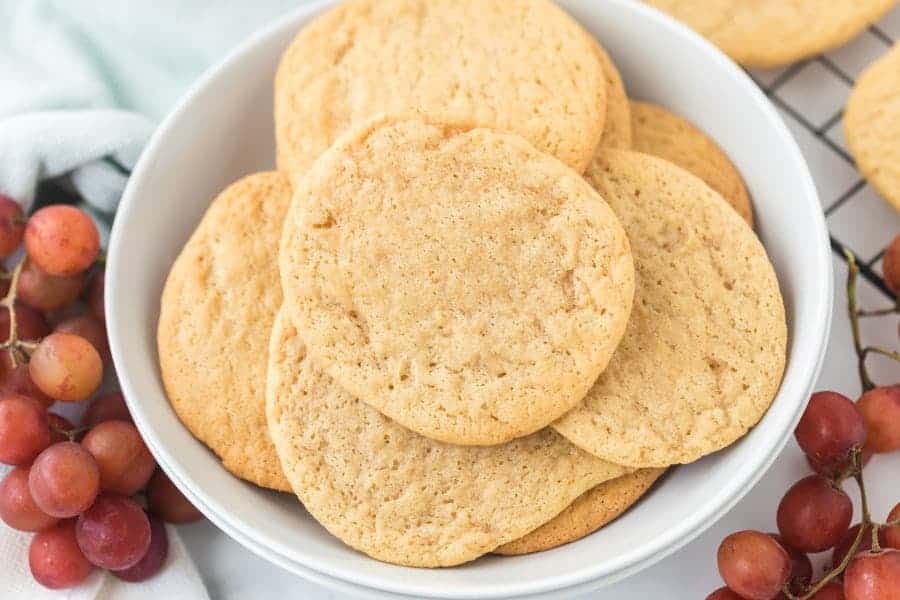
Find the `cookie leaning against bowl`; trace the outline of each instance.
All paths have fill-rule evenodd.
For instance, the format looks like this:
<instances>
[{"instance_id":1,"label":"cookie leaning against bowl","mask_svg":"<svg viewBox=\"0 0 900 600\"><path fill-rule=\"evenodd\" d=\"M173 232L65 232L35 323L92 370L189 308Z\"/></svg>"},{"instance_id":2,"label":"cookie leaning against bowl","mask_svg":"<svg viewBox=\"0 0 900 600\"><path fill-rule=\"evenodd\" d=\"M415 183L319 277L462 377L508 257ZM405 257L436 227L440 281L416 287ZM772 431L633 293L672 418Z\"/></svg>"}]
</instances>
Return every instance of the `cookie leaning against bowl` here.
<instances>
[{"instance_id":1,"label":"cookie leaning against bowl","mask_svg":"<svg viewBox=\"0 0 900 600\"><path fill-rule=\"evenodd\" d=\"M759 240L729 205L697 177L666 161L641 153L609 150L587 177L617 213L632 242L636 279L634 306L625 336L607 368L579 406L554 423L554 428L575 444L610 462L637 467L659 467L690 462L733 443L758 422L770 405L779 386L785 363L787 329L783 304L775 273Z\"/></svg>"},{"instance_id":2,"label":"cookie leaning against bowl","mask_svg":"<svg viewBox=\"0 0 900 600\"><path fill-rule=\"evenodd\" d=\"M518 555L544 551L582 539L619 517L643 496L666 469L642 469L603 483L584 493L557 516L543 525L519 539L507 543L494 550L495 554Z\"/></svg>"},{"instance_id":3,"label":"cookie leaning against bowl","mask_svg":"<svg viewBox=\"0 0 900 600\"><path fill-rule=\"evenodd\" d=\"M633 150L665 159L697 176L716 191L752 226L753 222L750 198L740 173L721 148L710 138L688 121L658 106L648 103L631 101L631 111L633 126Z\"/></svg>"},{"instance_id":4,"label":"cookie leaning against bowl","mask_svg":"<svg viewBox=\"0 0 900 600\"><path fill-rule=\"evenodd\" d=\"M547 0L349 0L322 15L301 30L282 57L275 80L275 117L278 167L285 172L300 174L348 128L379 114L403 115L415 110L437 121L460 122L516 133L583 173L604 130L605 104L605 79L590 37L575 20Z\"/></svg>"},{"instance_id":5,"label":"cookie leaning against bowl","mask_svg":"<svg viewBox=\"0 0 900 600\"><path fill-rule=\"evenodd\" d=\"M158 334L159 361L166 391L172 406L185 426L220 457L226 469L237 476L262 486L284 491L290 490L268 435L265 417L265 383L269 334L274 316L281 303L281 292L275 263L281 226L290 202L291 189L286 177L279 173L261 173L246 177L228 187L215 199L171 269L162 295Z\"/></svg>"},{"instance_id":6,"label":"cookie leaning against bowl","mask_svg":"<svg viewBox=\"0 0 900 600\"><path fill-rule=\"evenodd\" d=\"M843 45L885 14L896 4L898 0L829 0L826 4L820 0L755 0L751 2L744 0L643 0L648 3L670 14L705 36L737 62L746 66L768 68L785 65Z\"/></svg>"},{"instance_id":7,"label":"cookie leaning against bowl","mask_svg":"<svg viewBox=\"0 0 900 600\"><path fill-rule=\"evenodd\" d=\"M865 177L884 199L900 211L900 42L888 53L873 64L857 79L845 111L844 122L846 138L852 154Z\"/></svg>"},{"instance_id":8,"label":"cookie leaning against bowl","mask_svg":"<svg viewBox=\"0 0 900 600\"><path fill-rule=\"evenodd\" d=\"M270 431L286 475L299 499L313 517L344 543L379 560L408 566L427 567L451 566L470 561L511 540L517 539L554 517L588 488L626 473L627 469L601 460L583 452L549 429L501 445L470 447L440 443L411 432L349 394L307 358L300 335L283 309L278 315L272 333L267 391L267 412Z\"/></svg>"},{"instance_id":9,"label":"cookie leaning against bowl","mask_svg":"<svg viewBox=\"0 0 900 600\"><path fill-rule=\"evenodd\" d=\"M607 52L600 44L595 42L595 48L601 63L606 82L606 111L603 135L600 142L600 148L607 148L630 149L632 145L632 120L629 102L623 81L616 66Z\"/></svg>"},{"instance_id":10,"label":"cookie leaning against bowl","mask_svg":"<svg viewBox=\"0 0 900 600\"><path fill-rule=\"evenodd\" d=\"M474 445L495 444L535 432L577 404L606 365L625 330L633 296L634 274L628 240L613 211L582 177L551 156L537 151L522 138L493 131L381 118L351 131L317 160L297 189L285 223L279 256L285 306L309 347L310 356L349 392L415 432L449 443Z\"/></svg>"}]
</instances>

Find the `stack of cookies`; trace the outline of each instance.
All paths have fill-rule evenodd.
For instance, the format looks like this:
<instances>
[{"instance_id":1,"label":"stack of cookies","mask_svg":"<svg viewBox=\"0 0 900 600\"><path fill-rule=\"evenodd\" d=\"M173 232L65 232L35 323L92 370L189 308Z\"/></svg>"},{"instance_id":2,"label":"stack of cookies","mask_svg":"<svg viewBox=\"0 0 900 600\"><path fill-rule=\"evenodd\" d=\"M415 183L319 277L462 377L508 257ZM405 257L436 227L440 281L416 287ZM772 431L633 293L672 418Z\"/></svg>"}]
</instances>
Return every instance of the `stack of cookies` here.
<instances>
[{"instance_id":1,"label":"stack of cookies","mask_svg":"<svg viewBox=\"0 0 900 600\"><path fill-rule=\"evenodd\" d=\"M740 176L723 152L695 126L659 107L629 100L619 73L599 42L548 0L349 0L309 23L284 53L274 84L278 171L247 176L219 194L171 269L162 297L158 336L161 369L170 401L182 421L237 476L261 486L295 493L312 516L345 543L381 561L420 567L453 566L489 553L518 554L549 549L590 534L631 506L670 465L687 463L732 444L758 422L776 395L785 363L786 323L778 282L764 249L752 230L750 200Z\"/></svg>"}]
</instances>

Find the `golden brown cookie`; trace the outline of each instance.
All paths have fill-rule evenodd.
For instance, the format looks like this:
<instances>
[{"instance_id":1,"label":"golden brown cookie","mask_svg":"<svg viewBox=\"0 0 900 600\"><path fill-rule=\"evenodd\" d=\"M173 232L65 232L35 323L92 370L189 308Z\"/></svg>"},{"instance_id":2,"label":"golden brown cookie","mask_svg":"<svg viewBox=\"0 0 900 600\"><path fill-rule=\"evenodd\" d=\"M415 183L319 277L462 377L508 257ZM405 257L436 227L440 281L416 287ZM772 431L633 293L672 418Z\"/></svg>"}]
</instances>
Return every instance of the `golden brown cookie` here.
<instances>
[{"instance_id":1,"label":"golden brown cookie","mask_svg":"<svg viewBox=\"0 0 900 600\"><path fill-rule=\"evenodd\" d=\"M690 462L733 443L757 423L769 407L779 387L785 363L787 328L781 294L773 267L756 235L719 195L697 177L664 160L636 152L608 150L587 177L617 213L632 242L636 279L634 306L625 336L607 367L580 405L554 423L554 428L578 446L608 461L635 467L658 467Z\"/></svg>"},{"instance_id":2,"label":"golden brown cookie","mask_svg":"<svg viewBox=\"0 0 900 600\"><path fill-rule=\"evenodd\" d=\"M900 42L888 53L873 64L857 79L844 114L844 125L847 142L859 168L865 177L884 199L900 211Z\"/></svg>"},{"instance_id":3,"label":"golden brown cookie","mask_svg":"<svg viewBox=\"0 0 900 600\"><path fill-rule=\"evenodd\" d=\"M606 148L630 149L632 145L632 122L630 106L625 87L619 71L606 50L597 43L596 50L600 59L606 81L606 110L605 125L599 148Z\"/></svg>"},{"instance_id":4,"label":"golden brown cookie","mask_svg":"<svg viewBox=\"0 0 900 600\"><path fill-rule=\"evenodd\" d=\"M688 121L654 104L632 101L631 108L634 135L633 150L662 158L694 174L719 193L752 226L753 222L751 201L740 173L721 148L710 138Z\"/></svg>"},{"instance_id":5,"label":"golden brown cookie","mask_svg":"<svg viewBox=\"0 0 900 600\"><path fill-rule=\"evenodd\" d=\"M623 334L631 306L634 273L627 237L611 209L582 177L551 156L538 151L521 138L484 129L465 129L413 120L378 119L351 132L317 160L297 190L285 223L280 252L280 269L287 310L309 346L310 356L346 390L413 431L451 444L496 444L537 431L577 404L606 365Z\"/></svg>"},{"instance_id":6,"label":"golden brown cookie","mask_svg":"<svg viewBox=\"0 0 900 600\"><path fill-rule=\"evenodd\" d=\"M450 566L470 561L509 541L516 539L552 518L586 490L628 471L582 452L548 429L501 445L472 447L444 444L413 433L349 394L308 359L301 338L283 310L277 317L272 336L267 394L267 411L271 434L286 474L300 500L313 517L344 543L379 560L408 566L429 567Z\"/></svg>"},{"instance_id":7,"label":"golden brown cookie","mask_svg":"<svg viewBox=\"0 0 900 600\"><path fill-rule=\"evenodd\" d=\"M665 469L642 469L603 483L582 494L559 515L521 538L505 544L494 550L494 554L519 555L543 551L558 547L586 537L617 518L626 511L644 495L658 478L664 473Z\"/></svg>"},{"instance_id":8,"label":"golden brown cookie","mask_svg":"<svg viewBox=\"0 0 900 600\"><path fill-rule=\"evenodd\" d=\"M215 199L172 267L162 295L158 334L158 348L161 371L169 401L186 427L220 457L227 471L258 485L284 491L290 490L267 432L265 413L265 383L269 334L275 314L282 301L276 263L278 238L292 195L286 176L275 172L250 175L231 185Z\"/></svg>"},{"instance_id":9,"label":"golden brown cookie","mask_svg":"<svg viewBox=\"0 0 900 600\"><path fill-rule=\"evenodd\" d=\"M736 61L746 66L768 68L780 66L809 57L843 45L885 14L897 4L896 0L651 0L644 1L666 12L699 32Z\"/></svg>"},{"instance_id":10,"label":"golden brown cookie","mask_svg":"<svg viewBox=\"0 0 900 600\"><path fill-rule=\"evenodd\" d=\"M275 116L278 167L296 178L346 130L379 114L408 115L413 110L437 121L458 122L515 133L583 173L603 133L605 113L605 78L591 39L575 20L547 0L350 0L323 14L301 30L282 57L275 81Z\"/></svg>"}]
</instances>

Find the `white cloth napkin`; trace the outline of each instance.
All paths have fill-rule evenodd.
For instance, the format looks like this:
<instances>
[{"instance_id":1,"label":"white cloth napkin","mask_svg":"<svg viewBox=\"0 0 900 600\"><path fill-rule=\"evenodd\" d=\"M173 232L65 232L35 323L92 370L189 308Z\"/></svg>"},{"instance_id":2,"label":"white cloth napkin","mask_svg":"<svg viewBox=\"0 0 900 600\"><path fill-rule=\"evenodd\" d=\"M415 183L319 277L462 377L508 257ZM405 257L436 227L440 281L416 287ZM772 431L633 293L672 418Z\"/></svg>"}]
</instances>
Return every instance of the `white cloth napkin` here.
<instances>
[{"instance_id":1,"label":"white cloth napkin","mask_svg":"<svg viewBox=\"0 0 900 600\"><path fill-rule=\"evenodd\" d=\"M30 573L28 562L28 548L33 535L12 530L4 525L0 526L0 598L23 600L208 600L209 596L197 571L174 527L168 525L169 547L167 560L162 570L155 577L139 583L124 582L98 569L80 586L67 590L49 590L36 583ZM2 469L4 475L9 469Z\"/></svg>"},{"instance_id":2,"label":"white cloth napkin","mask_svg":"<svg viewBox=\"0 0 900 600\"><path fill-rule=\"evenodd\" d=\"M0 193L8 194L29 210L41 180L57 177L63 187L76 192L105 234L129 174L157 122L203 70L257 28L305 0L155 0L151 2L123 2L119 0L0 0L0 188ZM174 528L169 528L170 552L168 564L158 576L140 584L128 584L98 572L76 589L63 592L48 592L32 581L27 563L28 534L20 534L0 523L0 599L26 600L48 598L74 600L203 600L208 597L200 579ZM43 202L52 202L54 198L39 198Z\"/></svg>"},{"instance_id":3,"label":"white cloth napkin","mask_svg":"<svg viewBox=\"0 0 900 600\"><path fill-rule=\"evenodd\" d=\"M120 580L98 568L83 584L68 590L49 590L36 583L30 573L28 562L28 551L33 534L13 530L0 521L0 599L33 600L209 600L208 595L200 575L179 536L176 527L167 524L169 547L166 563L158 574L149 580L138 583L131 583ZM52 409L74 423L78 423L86 407L82 404L57 403ZM100 394L119 389L114 373L106 372ZM0 479L12 468L0 463Z\"/></svg>"}]
</instances>

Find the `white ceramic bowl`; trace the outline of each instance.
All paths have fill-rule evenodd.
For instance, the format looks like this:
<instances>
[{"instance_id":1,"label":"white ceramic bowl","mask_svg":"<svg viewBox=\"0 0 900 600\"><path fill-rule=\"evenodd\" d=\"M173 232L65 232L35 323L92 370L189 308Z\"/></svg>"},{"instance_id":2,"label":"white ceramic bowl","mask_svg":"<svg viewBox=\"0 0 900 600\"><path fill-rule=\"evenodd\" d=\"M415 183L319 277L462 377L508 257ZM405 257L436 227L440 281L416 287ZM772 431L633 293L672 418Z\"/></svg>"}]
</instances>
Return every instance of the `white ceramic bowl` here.
<instances>
[{"instance_id":1,"label":"white ceramic bowl","mask_svg":"<svg viewBox=\"0 0 900 600\"><path fill-rule=\"evenodd\" d=\"M333 2L309 4L253 37L202 78L157 131L132 176L113 229L107 273L107 319L112 350L122 386L136 422L163 468L206 515L241 543L276 563L319 582L381 598L398 595L445 598L562 597L577 590L591 589L636 572L686 544L733 506L760 478L788 439L820 369L831 316L832 278L829 242L814 186L800 152L774 108L743 71L694 33L642 4L628 0L564 0L559 3L599 38L615 59L633 97L661 103L698 124L725 148L742 172L753 196L758 230L778 273L789 318L789 361L781 389L771 409L753 431L733 447L673 472L625 516L585 539L551 551L520 557L487 557L462 567L439 570L418 570L379 563L345 547L311 519L293 497L262 490L229 476L216 458L181 425L167 401L159 375L155 335L161 289L170 266L215 194L242 175L273 167L272 80L279 56L294 34L309 18Z\"/></svg>"}]
</instances>

